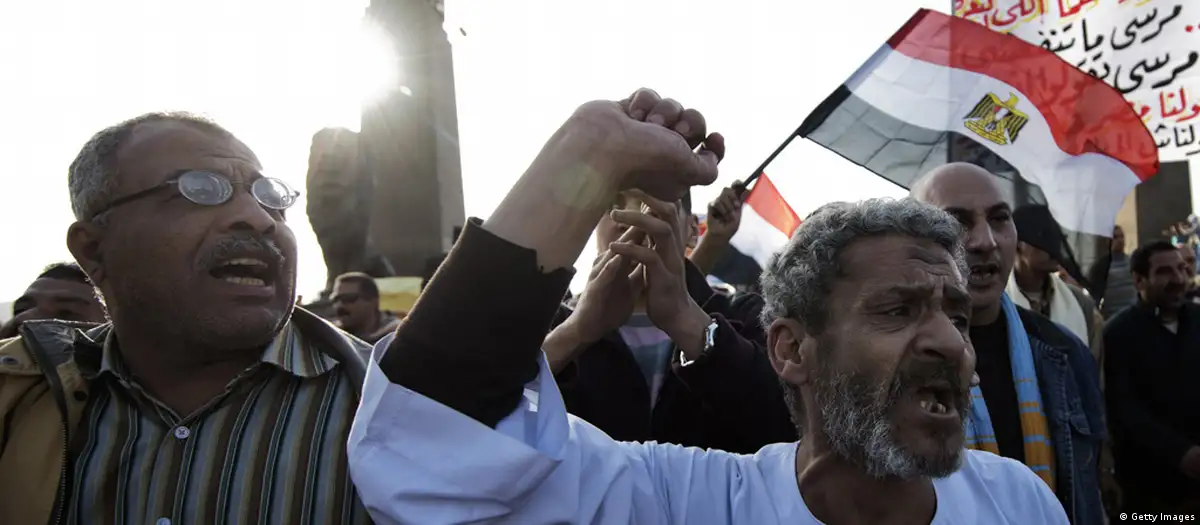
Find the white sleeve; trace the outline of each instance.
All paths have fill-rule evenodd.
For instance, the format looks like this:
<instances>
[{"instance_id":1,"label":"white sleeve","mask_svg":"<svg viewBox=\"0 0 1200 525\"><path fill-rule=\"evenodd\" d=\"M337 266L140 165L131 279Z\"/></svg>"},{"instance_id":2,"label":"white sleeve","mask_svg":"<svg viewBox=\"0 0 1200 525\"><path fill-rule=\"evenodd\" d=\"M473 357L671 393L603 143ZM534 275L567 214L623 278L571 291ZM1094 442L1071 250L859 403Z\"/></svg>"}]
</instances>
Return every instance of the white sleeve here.
<instances>
[{"instance_id":1,"label":"white sleeve","mask_svg":"<svg viewBox=\"0 0 1200 525\"><path fill-rule=\"evenodd\" d=\"M731 470L739 468L732 455L707 453L675 446L616 442L591 425L569 415L543 356L538 378L527 386L521 405L494 429L404 387L390 383L376 362L391 339L391 335L378 343L368 369L363 394L348 443L350 473L362 500L376 523L429 525L490 522L529 524L558 523L654 524L679 522L680 518L700 512L727 515Z\"/></svg>"}]
</instances>

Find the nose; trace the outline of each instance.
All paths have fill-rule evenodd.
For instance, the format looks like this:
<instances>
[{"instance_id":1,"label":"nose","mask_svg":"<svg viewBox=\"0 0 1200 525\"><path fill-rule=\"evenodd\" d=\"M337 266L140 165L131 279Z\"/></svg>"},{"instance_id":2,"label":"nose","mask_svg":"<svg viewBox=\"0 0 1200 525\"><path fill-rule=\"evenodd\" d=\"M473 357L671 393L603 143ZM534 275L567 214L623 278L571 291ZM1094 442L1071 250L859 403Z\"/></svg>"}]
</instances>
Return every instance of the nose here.
<instances>
[{"instance_id":1,"label":"nose","mask_svg":"<svg viewBox=\"0 0 1200 525\"><path fill-rule=\"evenodd\" d=\"M264 235L271 235L275 233L281 218L278 212L264 208L247 189L243 191L236 190L230 200L221 209L225 229L236 231L251 231Z\"/></svg>"},{"instance_id":2,"label":"nose","mask_svg":"<svg viewBox=\"0 0 1200 525\"><path fill-rule=\"evenodd\" d=\"M967 233L967 249L971 251L980 252L988 252L993 251L998 247L990 224L986 221L976 221L969 229Z\"/></svg>"},{"instance_id":3,"label":"nose","mask_svg":"<svg viewBox=\"0 0 1200 525\"><path fill-rule=\"evenodd\" d=\"M946 361L960 367L968 363L973 370L973 350L961 330L948 315L942 312L937 312L930 315L919 329L916 344L916 350L920 358Z\"/></svg>"}]
</instances>

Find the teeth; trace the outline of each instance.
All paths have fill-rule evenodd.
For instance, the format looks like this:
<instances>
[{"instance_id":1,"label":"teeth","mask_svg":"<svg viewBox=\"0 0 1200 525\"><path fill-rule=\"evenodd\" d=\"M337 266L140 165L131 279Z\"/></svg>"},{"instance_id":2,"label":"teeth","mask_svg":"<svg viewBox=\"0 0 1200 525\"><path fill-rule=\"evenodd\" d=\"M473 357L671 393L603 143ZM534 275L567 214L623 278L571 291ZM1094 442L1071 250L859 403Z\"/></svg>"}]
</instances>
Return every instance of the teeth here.
<instances>
[{"instance_id":1,"label":"teeth","mask_svg":"<svg viewBox=\"0 0 1200 525\"><path fill-rule=\"evenodd\" d=\"M931 411L931 407L934 402L929 400L923 400L919 402L919 403L922 409L926 410L927 411Z\"/></svg>"},{"instance_id":2,"label":"teeth","mask_svg":"<svg viewBox=\"0 0 1200 525\"><path fill-rule=\"evenodd\" d=\"M937 414L942 414L947 412L947 408L943 404L939 403L934 403L932 411Z\"/></svg>"},{"instance_id":3,"label":"teeth","mask_svg":"<svg viewBox=\"0 0 1200 525\"><path fill-rule=\"evenodd\" d=\"M222 278L224 281L236 284L252 286L265 286L266 284L264 280L258 278L246 277L227 276Z\"/></svg>"},{"instance_id":4,"label":"teeth","mask_svg":"<svg viewBox=\"0 0 1200 525\"><path fill-rule=\"evenodd\" d=\"M251 258L238 258L223 262L222 266L232 266L236 265L247 266L255 266L264 267L268 266L266 263L260 260Z\"/></svg>"}]
</instances>

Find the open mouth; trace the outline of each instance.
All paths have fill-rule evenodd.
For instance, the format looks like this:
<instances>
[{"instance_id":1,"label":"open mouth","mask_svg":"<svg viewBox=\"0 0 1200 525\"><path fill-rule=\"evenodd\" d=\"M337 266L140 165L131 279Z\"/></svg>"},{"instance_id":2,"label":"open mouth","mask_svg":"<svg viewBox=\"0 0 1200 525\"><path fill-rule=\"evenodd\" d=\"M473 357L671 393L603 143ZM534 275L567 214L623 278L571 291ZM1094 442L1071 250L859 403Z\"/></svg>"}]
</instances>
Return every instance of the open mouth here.
<instances>
[{"instance_id":1,"label":"open mouth","mask_svg":"<svg viewBox=\"0 0 1200 525\"><path fill-rule=\"evenodd\" d=\"M952 390L948 384L932 384L916 389L915 396L919 405L924 411L932 415L939 416L947 416L955 414L957 411L955 407L954 396Z\"/></svg>"},{"instance_id":2,"label":"open mouth","mask_svg":"<svg viewBox=\"0 0 1200 525\"><path fill-rule=\"evenodd\" d=\"M247 286L265 287L274 283L274 272L272 266L264 260L250 257L240 257L221 262L208 272L211 276L229 283Z\"/></svg>"},{"instance_id":3,"label":"open mouth","mask_svg":"<svg viewBox=\"0 0 1200 525\"><path fill-rule=\"evenodd\" d=\"M970 271L969 284L973 286L985 286L996 282L999 272L999 265L995 263L983 263L981 264L974 264L970 266Z\"/></svg>"}]
</instances>

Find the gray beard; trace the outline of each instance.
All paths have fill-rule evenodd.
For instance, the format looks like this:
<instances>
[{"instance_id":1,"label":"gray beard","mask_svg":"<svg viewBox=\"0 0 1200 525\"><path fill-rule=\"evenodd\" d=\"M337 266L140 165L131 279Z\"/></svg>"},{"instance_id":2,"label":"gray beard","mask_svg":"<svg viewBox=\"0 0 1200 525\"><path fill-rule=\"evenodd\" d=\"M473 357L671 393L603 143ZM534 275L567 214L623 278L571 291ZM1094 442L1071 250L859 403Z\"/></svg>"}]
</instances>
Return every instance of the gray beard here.
<instances>
[{"instance_id":1,"label":"gray beard","mask_svg":"<svg viewBox=\"0 0 1200 525\"><path fill-rule=\"evenodd\" d=\"M843 459L864 469L867 474L877 479L894 478L906 480L922 477L943 478L958 470L962 459L962 450L947 451L934 457L920 455L906 448L900 441L888 416L904 392L904 386L898 376L888 385L874 385L869 378L823 369L815 384L814 398L820 408L823 433L836 454Z\"/></svg>"}]
</instances>

